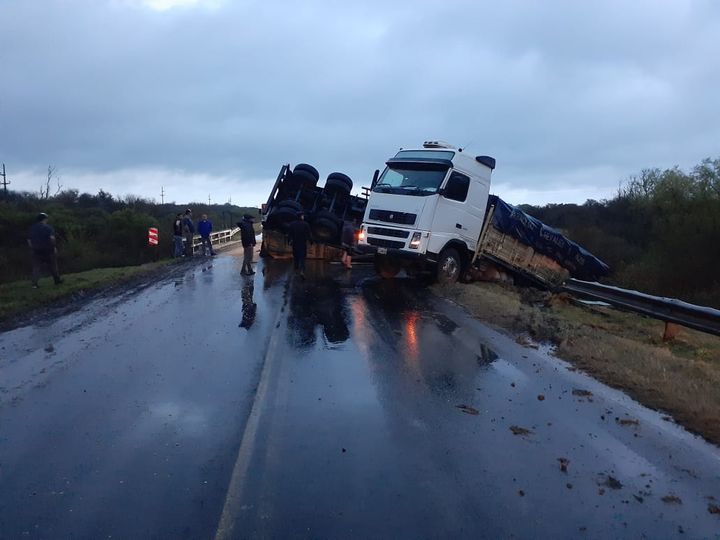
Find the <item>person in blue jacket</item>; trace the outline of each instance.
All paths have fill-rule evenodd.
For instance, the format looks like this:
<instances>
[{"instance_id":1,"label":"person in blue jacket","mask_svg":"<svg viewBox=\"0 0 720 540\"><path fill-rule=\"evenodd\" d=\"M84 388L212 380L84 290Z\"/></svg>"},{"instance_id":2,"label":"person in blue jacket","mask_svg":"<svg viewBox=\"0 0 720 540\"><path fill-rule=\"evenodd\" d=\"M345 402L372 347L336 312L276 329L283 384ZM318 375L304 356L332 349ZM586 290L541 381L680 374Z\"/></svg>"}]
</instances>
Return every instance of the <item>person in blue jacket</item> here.
<instances>
[{"instance_id":1,"label":"person in blue jacket","mask_svg":"<svg viewBox=\"0 0 720 540\"><path fill-rule=\"evenodd\" d=\"M207 215L203 213L201 221L200 219L197 226L198 232L201 238L202 246L202 252L204 256L208 253L212 256L215 256L215 252L214 252L210 238L210 235L213 229L213 226L211 221L207 219Z\"/></svg>"}]
</instances>

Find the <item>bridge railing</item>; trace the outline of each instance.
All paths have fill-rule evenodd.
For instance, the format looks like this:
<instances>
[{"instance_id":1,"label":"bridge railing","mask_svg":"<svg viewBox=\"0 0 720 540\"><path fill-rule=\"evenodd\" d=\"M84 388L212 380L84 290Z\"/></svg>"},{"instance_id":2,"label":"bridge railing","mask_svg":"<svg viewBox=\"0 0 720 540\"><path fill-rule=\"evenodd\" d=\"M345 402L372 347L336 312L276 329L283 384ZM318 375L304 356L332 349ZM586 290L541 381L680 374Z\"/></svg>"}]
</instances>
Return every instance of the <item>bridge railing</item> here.
<instances>
[{"instance_id":1,"label":"bridge railing","mask_svg":"<svg viewBox=\"0 0 720 540\"><path fill-rule=\"evenodd\" d=\"M220 231L212 232L210 235L211 244L214 246L219 246L233 241L233 237L241 232L239 227L229 229L225 229ZM200 235L195 235L193 238L193 253L199 252L202 248L202 244Z\"/></svg>"}]
</instances>

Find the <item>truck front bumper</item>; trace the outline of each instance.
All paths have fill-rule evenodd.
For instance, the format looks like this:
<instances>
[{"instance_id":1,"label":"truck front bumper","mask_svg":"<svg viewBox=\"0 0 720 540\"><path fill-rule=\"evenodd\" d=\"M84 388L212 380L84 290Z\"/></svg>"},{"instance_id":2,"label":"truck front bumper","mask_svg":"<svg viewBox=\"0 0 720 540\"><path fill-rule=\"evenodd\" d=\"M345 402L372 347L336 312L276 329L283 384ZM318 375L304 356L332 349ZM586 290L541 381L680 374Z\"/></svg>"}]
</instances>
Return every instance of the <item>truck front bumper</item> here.
<instances>
[{"instance_id":1,"label":"truck front bumper","mask_svg":"<svg viewBox=\"0 0 720 540\"><path fill-rule=\"evenodd\" d=\"M367 244L362 244L358 243L356 247L357 251L363 254L371 254L386 255L393 258L397 258L415 262L422 263L429 261L428 255L403 249L391 248L385 248Z\"/></svg>"}]
</instances>

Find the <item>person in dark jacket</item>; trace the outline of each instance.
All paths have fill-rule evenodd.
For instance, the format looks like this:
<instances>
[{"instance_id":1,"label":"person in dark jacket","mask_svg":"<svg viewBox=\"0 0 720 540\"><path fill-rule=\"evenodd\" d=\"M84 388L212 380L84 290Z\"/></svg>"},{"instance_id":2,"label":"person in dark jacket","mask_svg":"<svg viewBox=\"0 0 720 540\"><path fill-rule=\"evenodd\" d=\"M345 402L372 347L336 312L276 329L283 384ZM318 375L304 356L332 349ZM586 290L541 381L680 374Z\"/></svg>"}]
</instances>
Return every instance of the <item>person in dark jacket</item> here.
<instances>
[{"instance_id":1,"label":"person in dark jacket","mask_svg":"<svg viewBox=\"0 0 720 540\"><path fill-rule=\"evenodd\" d=\"M242 269L240 274L247 275L252 275L255 273L252 268L253 254L256 243L253 216L249 214L245 214L242 222L239 222L238 225L241 231L241 242L244 248Z\"/></svg>"},{"instance_id":2,"label":"person in dark jacket","mask_svg":"<svg viewBox=\"0 0 720 540\"><path fill-rule=\"evenodd\" d=\"M180 258L183 254L183 223L182 225L183 213L178 213L173 223L173 235L174 247L173 258Z\"/></svg>"},{"instance_id":3,"label":"person in dark jacket","mask_svg":"<svg viewBox=\"0 0 720 540\"><path fill-rule=\"evenodd\" d=\"M210 237L213 227L212 222L207 219L207 215L203 214L201 219L198 223L197 229L199 234L201 238L202 248L202 252L205 257L208 253L212 256L216 255L213 249Z\"/></svg>"},{"instance_id":4,"label":"person in dark jacket","mask_svg":"<svg viewBox=\"0 0 720 540\"><path fill-rule=\"evenodd\" d=\"M33 288L38 288L38 283L43 266L47 266L53 278L56 285L64 282L60 277L57 264L57 253L56 240L54 230L48 223L48 215L44 213L40 213L36 218L36 222L31 226L28 236L28 244L32 251L32 282Z\"/></svg>"},{"instance_id":5,"label":"person in dark jacket","mask_svg":"<svg viewBox=\"0 0 720 540\"><path fill-rule=\"evenodd\" d=\"M289 226L289 242L292 246L294 266L295 270L299 272L301 277L304 278L305 266L305 262L307 254L307 242L313 243L312 232L310 226L304 219L304 213L300 212L297 220L293 221Z\"/></svg>"},{"instance_id":6,"label":"person in dark jacket","mask_svg":"<svg viewBox=\"0 0 720 540\"><path fill-rule=\"evenodd\" d=\"M185 212L182 222L183 224L183 231L185 238L185 257L193 257L193 240L195 229L192 218L192 212L189 208Z\"/></svg>"}]
</instances>

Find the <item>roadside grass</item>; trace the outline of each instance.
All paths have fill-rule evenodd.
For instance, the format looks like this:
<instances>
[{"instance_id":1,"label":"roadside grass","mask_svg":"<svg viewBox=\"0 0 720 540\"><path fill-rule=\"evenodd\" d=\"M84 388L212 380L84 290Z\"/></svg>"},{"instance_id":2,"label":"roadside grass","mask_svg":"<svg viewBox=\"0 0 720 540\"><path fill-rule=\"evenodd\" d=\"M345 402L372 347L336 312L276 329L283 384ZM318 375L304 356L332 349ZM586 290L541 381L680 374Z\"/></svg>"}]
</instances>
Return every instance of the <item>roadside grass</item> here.
<instances>
[{"instance_id":1,"label":"roadside grass","mask_svg":"<svg viewBox=\"0 0 720 540\"><path fill-rule=\"evenodd\" d=\"M134 277L151 272L157 269L178 262L172 259L168 259L137 266L133 266L113 268L102 268L71 274L65 274L61 276L64 282L55 286L51 277L42 278L39 282L39 288L34 289L29 278L26 280L0 284L0 320L4 320L13 315L56 302L79 293L123 283Z\"/></svg>"},{"instance_id":2,"label":"roadside grass","mask_svg":"<svg viewBox=\"0 0 720 540\"><path fill-rule=\"evenodd\" d=\"M672 342L662 342L664 322L636 314L605 307L577 305L567 295L553 295L530 289L519 289L492 283L474 283L443 288L433 287L434 292L459 304L477 318L492 325L519 333L526 333L536 341L554 343L556 355L611 386L621 389L648 407L670 413L678 423L720 446L720 337L684 328Z\"/></svg>"}]
</instances>

